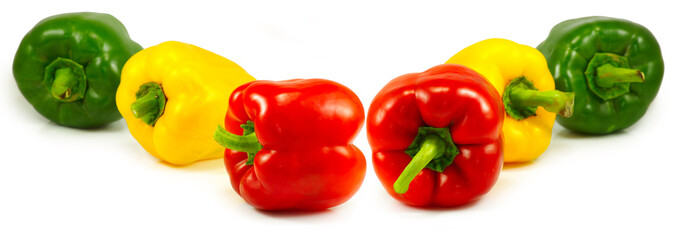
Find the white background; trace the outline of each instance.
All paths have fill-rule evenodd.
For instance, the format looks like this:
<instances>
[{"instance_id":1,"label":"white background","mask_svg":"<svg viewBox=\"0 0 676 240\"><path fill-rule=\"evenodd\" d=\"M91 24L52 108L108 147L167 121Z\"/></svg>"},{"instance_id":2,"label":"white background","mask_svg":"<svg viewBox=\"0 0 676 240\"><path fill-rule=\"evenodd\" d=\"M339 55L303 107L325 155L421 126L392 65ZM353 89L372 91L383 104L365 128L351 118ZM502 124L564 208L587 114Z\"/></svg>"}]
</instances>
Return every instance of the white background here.
<instances>
[{"instance_id":1,"label":"white background","mask_svg":"<svg viewBox=\"0 0 676 240\"><path fill-rule=\"evenodd\" d=\"M505 238L509 239L588 238L674 239L676 164L674 153L676 86L673 69L676 40L673 9L667 1L451 1L369 1L320 3L316 1L220 2L183 1L156 3L141 1L3 1L0 13L2 36L0 46L0 128L2 134L0 177L0 239L174 239L323 238L336 239L387 236L427 239ZM459 50L485 38L501 37L534 47L545 39L553 26L563 20L592 15L603 15L629 19L648 27L662 45L666 69L661 90L645 116L633 127L612 135L592 137L574 134L555 124L549 149L532 164L506 167L492 191L474 204L454 209L419 209L406 206L388 196L375 176L370 161L370 151L364 128L354 143L367 155L367 175L359 192L347 203L325 211L313 213L274 213L258 211L246 204L231 188L221 160L204 161L185 167L175 167L164 164L147 154L128 132L124 121L118 121L102 129L82 130L60 127L41 117L21 95L13 79L11 68L15 51L24 34L43 18L56 14L75 11L108 12L123 22L134 40L146 48L170 40L192 43L235 61L257 79L325 78L340 82L354 90L367 108L375 94L392 78L410 72L419 72L444 62Z\"/></svg>"}]
</instances>

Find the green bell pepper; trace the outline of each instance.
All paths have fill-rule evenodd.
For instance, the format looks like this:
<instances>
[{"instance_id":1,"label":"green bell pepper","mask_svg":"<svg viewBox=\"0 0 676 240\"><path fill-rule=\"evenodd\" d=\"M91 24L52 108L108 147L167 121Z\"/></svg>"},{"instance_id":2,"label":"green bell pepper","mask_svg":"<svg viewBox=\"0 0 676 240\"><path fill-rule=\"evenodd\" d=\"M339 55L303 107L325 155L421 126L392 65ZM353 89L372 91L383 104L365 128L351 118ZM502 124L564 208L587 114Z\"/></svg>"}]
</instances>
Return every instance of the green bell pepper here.
<instances>
[{"instance_id":1,"label":"green bell pepper","mask_svg":"<svg viewBox=\"0 0 676 240\"><path fill-rule=\"evenodd\" d=\"M131 56L142 49L140 45L131 40L125 27L119 20L109 14L81 12L56 15L40 21L22 40L16 53L13 64L13 74L19 89L23 95L36 110L45 117L61 125L80 128L89 128L102 126L122 118L116 107L115 93L120 82L120 75L124 64Z\"/></svg>"},{"instance_id":2,"label":"green bell pepper","mask_svg":"<svg viewBox=\"0 0 676 240\"><path fill-rule=\"evenodd\" d=\"M573 131L590 134L604 134L614 132L631 126L642 117L657 94L663 78L664 65L659 44L648 28L627 20L605 17L585 17L561 22L552 29L548 37L537 47L547 59L548 66L555 80L556 89L565 92L575 92L574 114L569 118L557 117L557 122L564 127Z\"/></svg>"}]
</instances>

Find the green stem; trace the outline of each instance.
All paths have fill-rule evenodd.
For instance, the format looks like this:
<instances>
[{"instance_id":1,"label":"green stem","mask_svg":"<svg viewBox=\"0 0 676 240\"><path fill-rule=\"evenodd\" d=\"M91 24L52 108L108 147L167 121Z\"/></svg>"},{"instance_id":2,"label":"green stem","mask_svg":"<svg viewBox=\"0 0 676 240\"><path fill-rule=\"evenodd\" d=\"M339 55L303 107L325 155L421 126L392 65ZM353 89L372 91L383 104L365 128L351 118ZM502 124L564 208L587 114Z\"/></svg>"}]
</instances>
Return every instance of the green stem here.
<instances>
[{"instance_id":1,"label":"green stem","mask_svg":"<svg viewBox=\"0 0 676 240\"><path fill-rule=\"evenodd\" d=\"M564 117L570 117L573 111L574 97L574 93L570 92L562 92L557 90L545 91L541 91L516 87L511 90L510 98L513 105L527 107L532 107L541 106L546 110L550 112L556 113Z\"/></svg>"},{"instance_id":2,"label":"green stem","mask_svg":"<svg viewBox=\"0 0 676 240\"><path fill-rule=\"evenodd\" d=\"M395 192L402 194L408 191L409 185L422 169L425 168L430 161L443 155L446 145L445 141L440 137L435 134L430 134L425 136L420 146L420 149L403 171L393 185Z\"/></svg>"},{"instance_id":3,"label":"green stem","mask_svg":"<svg viewBox=\"0 0 676 240\"><path fill-rule=\"evenodd\" d=\"M526 77L522 76L514 79L506 86L503 95L503 102L506 113L515 120L521 120L536 115L537 107L540 106L550 112L556 113L567 118L573 114L574 93L562 92L556 90L546 91L539 91Z\"/></svg>"},{"instance_id":4,"label":"green stem","mask_svg":"<svg viewBox=\"0 0 676 240\"><path fill-rule=\"evenodd\" d=\"M155 94L149 93L138 99L131 104L131 108L134 118L142 118L151 114L156 114L159 110L160 107L158 106L159 102L159 96Z\"/></svg>"},{"instance_id":5,"label":"green stem","mask_svg":"<svg viewBox=\"0 0 676 240\"><path fill-rule=\"evenodd\" d=\"M238 135L231 133L226 130L221 126L219 126L213 136L214 140L224 147L235 151L246 152L249 156L249 161L247 161L247 165L253 164L253 158L258 151L262 149L262 146L258 140L255 132L246 133L246 131L244 135ZM243 126L247 124L243 124Z\"/></svg>"},{"instance_id":6,"label":"green stem","mask_svg":"<svg viewBox=\"0 0 676 240\"><path fill-rule=\"evenodd\" d=\"M154 126L158 119L163 114L167 99L166 98L163 91L161 86L154 82L149 82L141 85L136 95L136 101L132 103L130 107L134 117L140 119L147 124L151 126Z\"/></svg>"},{"instance_id":7,"label":"green stem","mask_svg":"<svg viewBox=\"0 0 676 240\"><path fill-rule=\"evenodd\" d=\"M52 95L56 98L64 100L70 99L72 95L72 89L78 85L78 76L76 76L70 68L61 68L55 71L55 77L50 90Z\"/></svg>"},{"instance_id":8,"label":"green stem","mask_svg":"<svg viewBox=\"0 0 676 240\"><path fill-rule=\"evenodd\" d=\"M636 69L632 69L619 67L609 64L604 64L596 69L597 73L596 83L601 87L610 88L616 83L643 83L645 80L645 76L640 70Z\"/></svg>"},{"instance_id":9,"label":"green stem","mask_svg":"<svg viewBox=\"0 0 676 240\"><path fill-rule=\"evenodd\" d=\"M45 67L45 73L43 82L48 88L52 96L59 101L64 102L72 102L84 98L87 87L87 78L83 66L76 62L66 58L57 58Z\"/></svg>"}]
</instances>

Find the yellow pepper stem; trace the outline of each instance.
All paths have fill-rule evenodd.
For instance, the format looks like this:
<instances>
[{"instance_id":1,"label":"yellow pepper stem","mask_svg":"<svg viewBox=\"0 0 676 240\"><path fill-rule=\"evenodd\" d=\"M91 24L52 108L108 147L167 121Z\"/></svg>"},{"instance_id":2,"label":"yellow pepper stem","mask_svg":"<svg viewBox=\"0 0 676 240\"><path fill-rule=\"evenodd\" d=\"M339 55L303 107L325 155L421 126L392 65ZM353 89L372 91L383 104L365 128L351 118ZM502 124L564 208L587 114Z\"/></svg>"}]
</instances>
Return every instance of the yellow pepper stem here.
<instances>
[{"instance_id":1,"label":"yellow pepper stem","mask_svg":"<svg viewBox=\"0 0 676 240\"><path fill-rule=\"evenodd\" d=\"M151 126L154 126L158 119L163 114L167 99L166 98L163 91L161 86L157 83L153 82L149 82L140 86L139 90L136 94L136 101L131 104L130 108L134 117L140 119L147 124Z\"/></svg>"},{"instance_id":2,"label":"yellow pepper stem","mask_svg":"<svg viewBox=\"0 0 676 240\"><path fill-rule=\"evenodd\" d=\"M520 120L535 115L535 112L538 106L542 107L546 110L560 115L564 117L570 117L573 113L573 109L575 94L571 92L563 92L555 90L547 91L538 91L531 82L524 77L519 77L519 78L512 80L503 93L503 100L505 107L505 109L509 116L517 120Z\"/></svg>"},{"instance_id":3,"label":"yellow pepper stem","mask_svg":"<svg viewBox=\"0 0 676 240\"><path fill-rule=\"evenodd\" d=\"M547 91L543 91L520 89L513 89L511 99L513 104L523 106L541 106L546 110L550 112L556 113L564 117L569 117L573 114L574 93L570 92L563 92L555 90Z\"/></svg>"}]
</instances>

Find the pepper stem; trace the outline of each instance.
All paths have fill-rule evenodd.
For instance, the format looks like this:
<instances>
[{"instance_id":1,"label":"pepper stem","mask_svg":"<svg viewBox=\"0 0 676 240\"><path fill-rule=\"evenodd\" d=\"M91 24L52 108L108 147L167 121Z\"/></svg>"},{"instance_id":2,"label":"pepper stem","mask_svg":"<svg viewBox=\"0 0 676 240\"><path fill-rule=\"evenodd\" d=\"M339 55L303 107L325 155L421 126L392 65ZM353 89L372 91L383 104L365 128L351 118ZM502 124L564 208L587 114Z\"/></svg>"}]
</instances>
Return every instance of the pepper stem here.
<instances>
[{"instance_id":1,"label":"pepper stem","mask_svg":"<svg viewBox=\"0 0 676 240\"><path fill-rule=\"evenodd\" d=\"M430 134L425 136L421 143L419 150L394 183L393 186L396 193L402 194L408 191L409 185L422 169L426 167L432 160L441 156L445 153L446 143L442 138L435 134Z\"/></svg>"},{"instance_id":2,"label":"pepper stem","mask_svg":"<svg viewBox=\"0 0 676 240\"><path fill-rule=\"evenodd\" d=\"M635 69L631 69L627 58L613 53L595 53L589 62L584 73L586 78L589 90L602 100L607 101L629 93L631 84L635 82L637 83L644 82L644 78L643 73Z\"/></svg>"},{"instance_id":3,"label":"pepper stem","mask_svg":"<svg viewBox=\"0 0 676 240\"><path fill-rule=\"evenodd\" d=\"M229 132L219 125L216 131L213 136L214 140L224 147L236 151L245 152L249 154L249 159L246 164L248 165L253 164L253 158L258 151L262 149L262 146L259 141L254 131L249 132L246 127L250 127L254 123L250 121L245 124L241 124L245 131L243 135L237 135Z\"/></svg>"},{"instance_id":4,"label":"pepper stem","mask_svg":"<svg viewBox=\"0 0 676 240\"><path fill-rule=\"evenodd\" d=\"M72 89L78 83L78 79L70 68L62 68L55 71L55 78L51 88L51 93L55 98L64 99L69 99L72 95Z\"/></svg>"},{"instance_id":5,"label":"pepper stem","mask_svg":"<svg viewBox=\"0 0 676 240\"><path fill-rule=\"evenodd\" d=\"M643 83L645 80L645 76L640 70L636 69L631 69L627 68L617 67L611 64L606 63L596 69L597 73L596 83L601 87L611 88L615 83Z\"/></svg>"},{"instance_id":6,"label":"pepper stem","mask_svg":"<svg viewBox=\"0 0 676 240\"><path fill-rule=\"evenodd\" d=\"M508 84L503 93L503 101L507 114L511 117L517 120L521 120L535 115L538 106L542 107L546 110L560 115L564 117L570 117L573 113L573 109L575 94L571 92L562 92L557 90L541 91L535 88L534 84L522 76L514 79Z\"/></svg>"},{"instance_id":7,"label":"pepper stem","mask_svg":"<svg viewBox=\"0 0 676 240\"><path fill-rule=\"evenodd\" d=\"M154 126L158 119L163 114L167 99L166 98L163 91L161 86L157 83L153 82L149 82L140 86L140 87L136 94L136 101L132 103L130 107L134 117L140 119L147 124L151 126Z\"/></svg>"},{"instance_id":8,"label":"pepper stem","mask_svg":"<svg viewBox=\"0 0 676 240\"><path fill-rule=\"evenodd\" d=\"M574 93L570 92L563 92L556 90L546 91L542 91L519 88L514 88L511 93L511 100L512 104L522 106L541 106L546 110L560 115L564 117L570 117L573 111L574 97Z\"/></svg>"},{"instance_id":9,"label":"pepper stem","mask_svg":"<svg viewBox=\"0 0 676 240\"><path fill-rule=\"evenodd\" d=\"M78 63L66 58L58 58L50 63L45 69L44 81L43 84L47 85L52 96L59 101L64 102L72 102L83 98L85 93L87 84L86 77L83 66Z\"/></svg>"}]
</instances>

